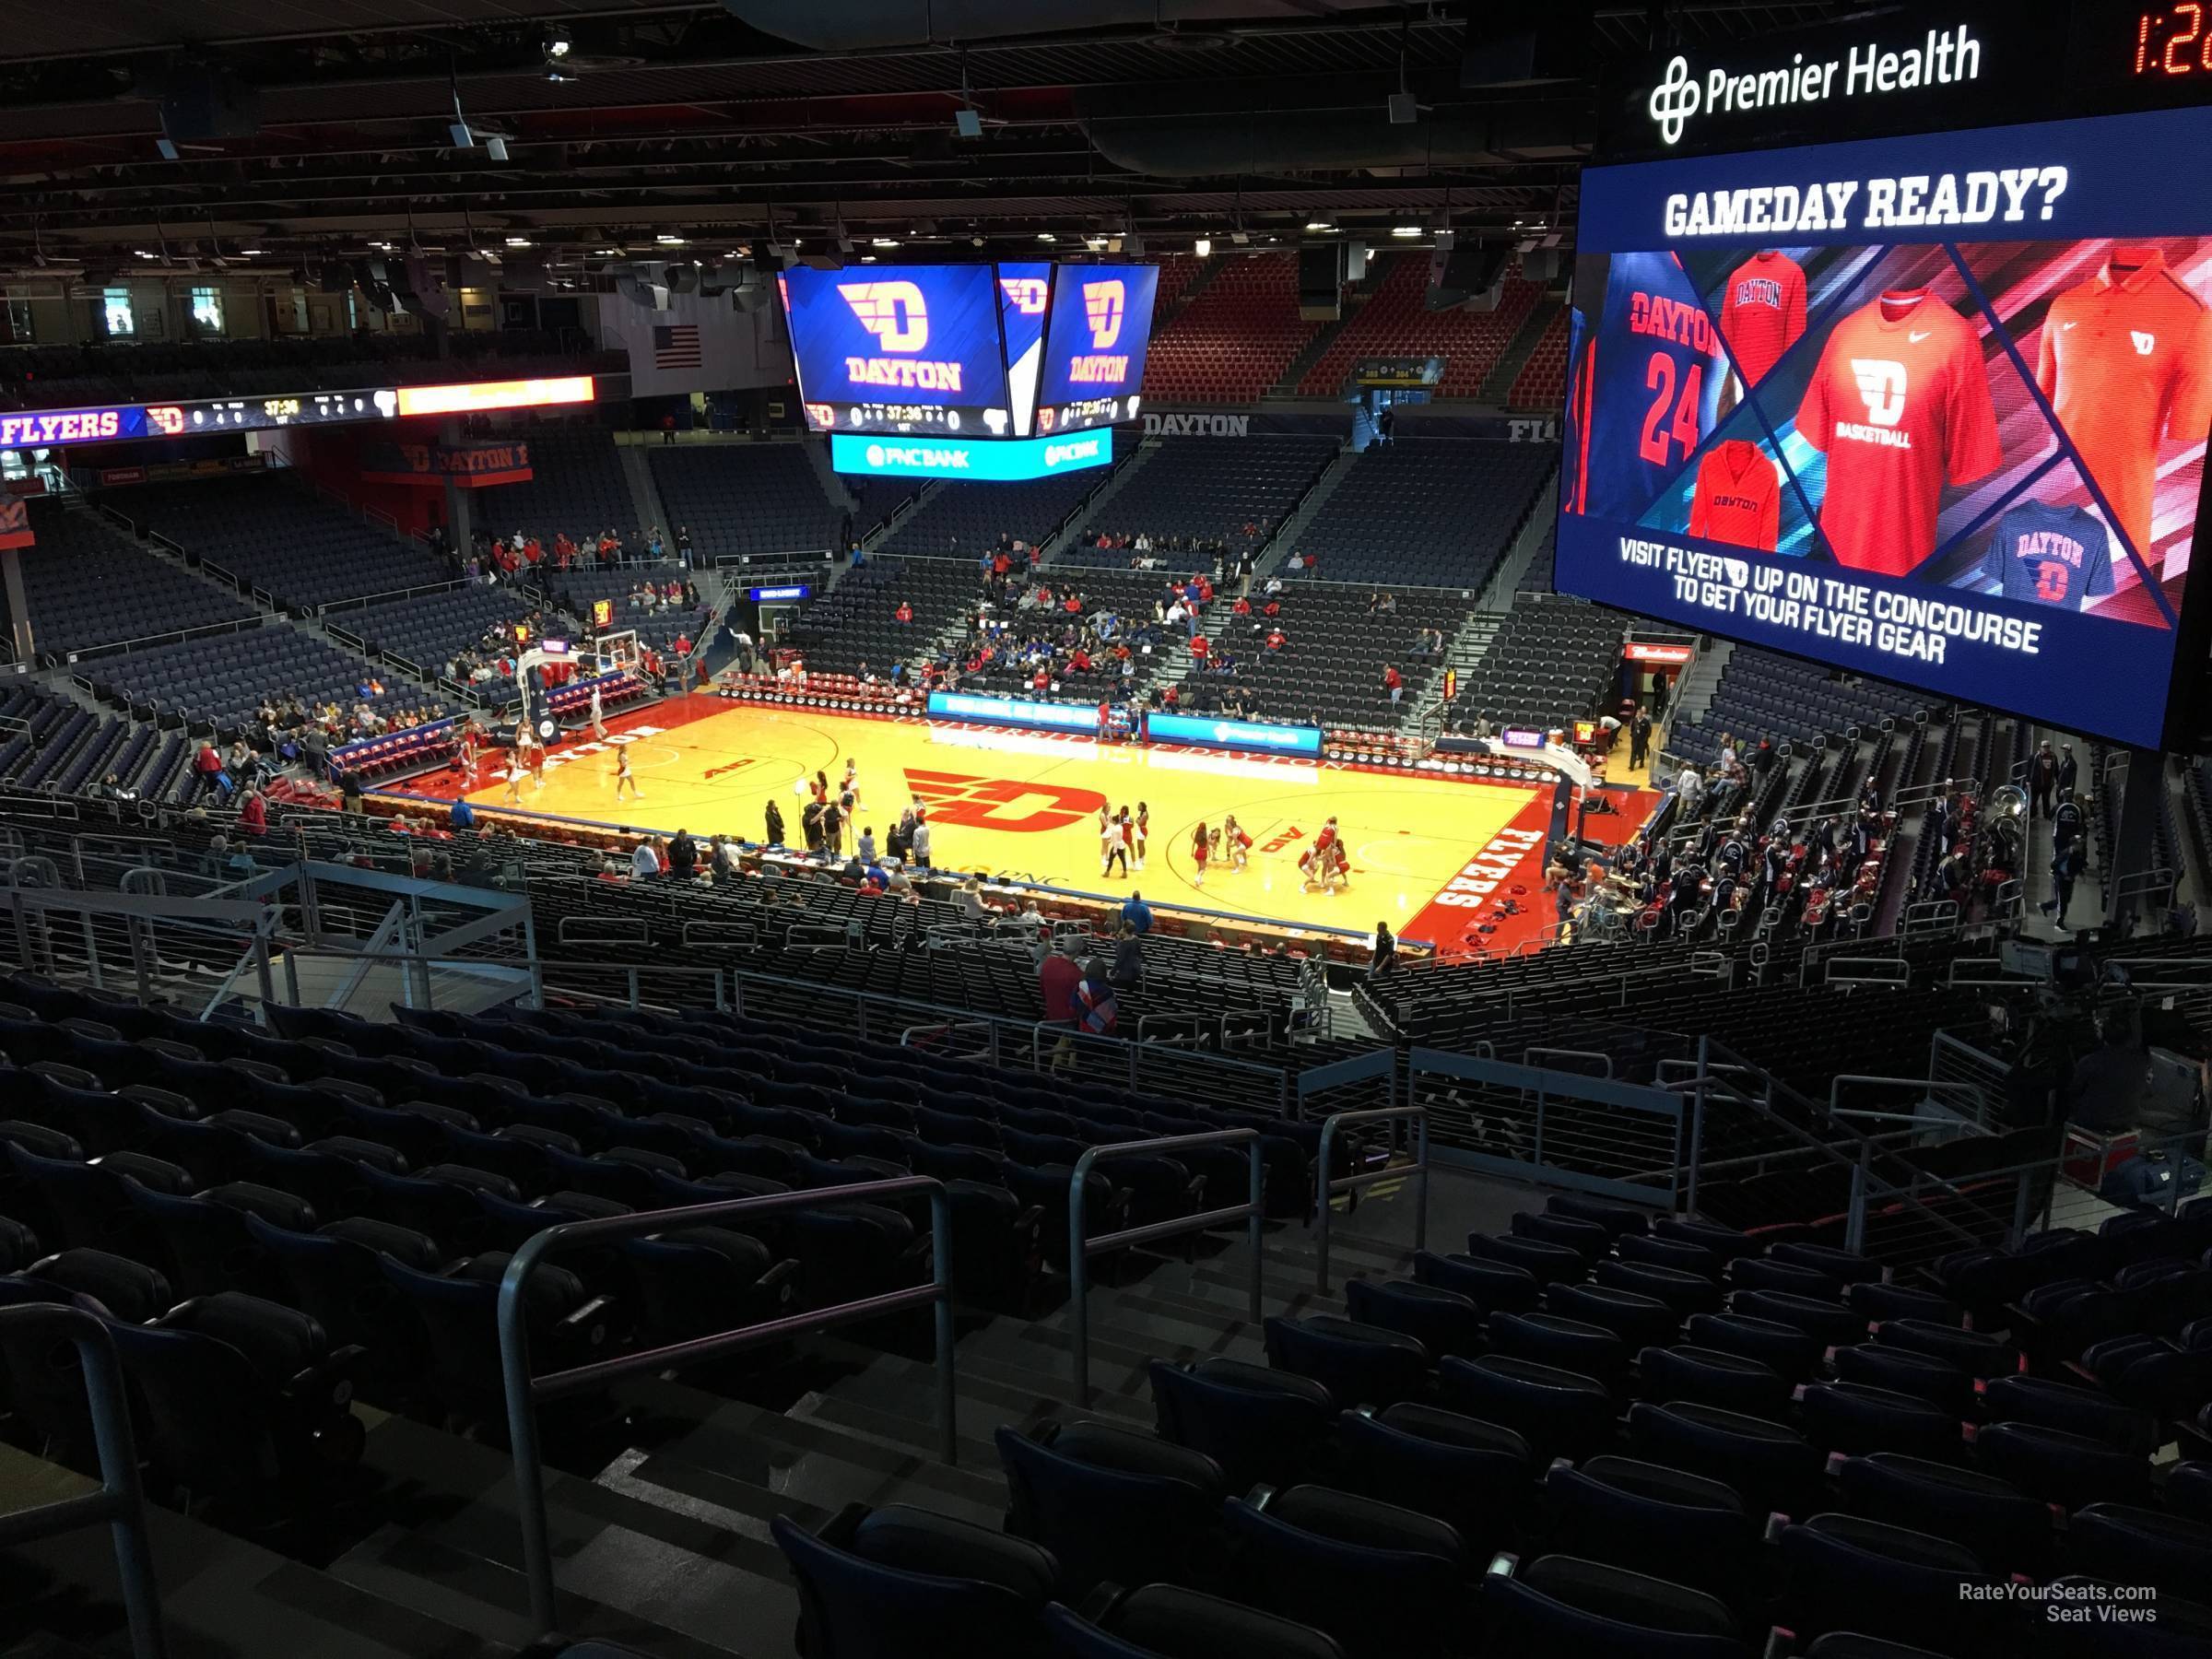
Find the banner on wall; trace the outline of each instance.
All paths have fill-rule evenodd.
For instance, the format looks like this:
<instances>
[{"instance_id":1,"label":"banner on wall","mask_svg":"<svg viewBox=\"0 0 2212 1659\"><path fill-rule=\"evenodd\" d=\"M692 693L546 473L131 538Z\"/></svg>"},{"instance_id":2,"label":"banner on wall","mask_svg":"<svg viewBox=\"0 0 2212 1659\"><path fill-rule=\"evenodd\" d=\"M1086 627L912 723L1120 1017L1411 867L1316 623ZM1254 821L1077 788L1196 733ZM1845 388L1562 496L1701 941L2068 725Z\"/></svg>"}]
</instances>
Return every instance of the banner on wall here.
<instances>
[{"instance_id":1,"label":"banner on wall","mask_svg":"<svg viewBox=\"0 0 2212 1659\"><path fill-rule=\"evenodd\" d=\"M35 538L29 524L27 502L20 498L8 494L0 496L0 548L16 548L33 545Z\"/></svg>"},{"instance_id":2,"label":"banner on wall","mask_svg":"<svg viewBox=\"0 0 2212 1659\"><path fill-rule=\"evenodd\" d=\"M203 457L194 460L99 468L90 477L101 488L118 488L151 482L265 471L268 462L263 453L249 454ZM74 470L72 476L81 486L86 482L86 473Z\"/></svg>"},{"instance_id":3,"label":"banner on wall","mask_svg":"<svg viewBox=\"0 0 2212 1659\"><path fill-rule=\"evenodd\" d=\"M733 295L671 294L666 311L654 311L618 296L606 296L599 310L603 344L624 350L629 359L631 395L639 398L788 384L793 377L793 363L777 307L768 305L750 312L737 311Z\"/></svg>"},{"instance_id":4,"label":"banner on wall","mask_svg":"<svg viewBox=\"0 0 2212 1659\"><path fill-rule=\"evenodd\" d=\"M1147 406L1142 417L1143 436L1235 440L1272 436L1347 436L1351 429L1347 411L1227 411L1217 408L1175 409ZM1484 415L1438 412L1430 407L1400 404L1396 407L1399 436L1465 439L1501 442L1557 442L1561 433L1558 417Z\"/></svg>"},{"instance_id":5,"label":"banner on wall","mask_svg":"<svg viewBox=\"0 0 2212 1659\"><path fill-rule=\"evenodd\" d=\"M361 477L368 481L425 487L441 487L449 482L465 488L481 488L529 481L534 476L526 441L512 441L458 444L381 442L365 446L361 453Z\"/></svg>"}]
</instances>

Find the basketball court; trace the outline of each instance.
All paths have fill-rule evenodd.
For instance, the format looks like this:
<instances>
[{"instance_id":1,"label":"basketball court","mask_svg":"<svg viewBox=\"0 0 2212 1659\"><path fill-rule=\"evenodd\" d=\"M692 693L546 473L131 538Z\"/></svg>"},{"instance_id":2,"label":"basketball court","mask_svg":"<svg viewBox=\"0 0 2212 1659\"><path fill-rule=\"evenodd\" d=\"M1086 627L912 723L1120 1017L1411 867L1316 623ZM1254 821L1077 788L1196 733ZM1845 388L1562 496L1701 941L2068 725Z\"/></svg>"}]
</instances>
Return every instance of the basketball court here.
<instances>
[{"instance_id":1,"label":"basketball court","mask_svg":"<svg viewBox=\"0 0 2212 1659\"><path fill-rule=\"evenodd\" d=\"M937 869L975 870L1093 893L1140 889L1151 900L1286 923L1371 931L1378 919L1407 936L1464 947L1505 940L1461 938L1496 892L1520 882L1533 920L1551 919L1535 894L1551 792L1417 773L1380 773L1300 762L967 726L877 719L700 697L676 699L611 726L606 745L571 737L551 751L541 790L523 782L521 811L596 825L762 840L769 801L779 804L787 844L799 844L806 783L820 771L837 787L848 759L856 762L861 809L843 844L851 852L857 830L874 826L878 844L912 795L926 803ZM1148 806L1150 832L1145 870L1101 877L1098 812ZM1349 890L1325 893L1304 885L1297 862L1332 815L1351 857ZM1253 841L1244 870L1213 859L1201 882L1191 847L1197 824L1218 829L1231 813ZM495 812L506 804L506 779L488 763L467 799ZM642 798L615 798L616 747L626 747ZM406 786L412 794L450 800L461 781L445 771Z\"/></svg>"}]
</instances>

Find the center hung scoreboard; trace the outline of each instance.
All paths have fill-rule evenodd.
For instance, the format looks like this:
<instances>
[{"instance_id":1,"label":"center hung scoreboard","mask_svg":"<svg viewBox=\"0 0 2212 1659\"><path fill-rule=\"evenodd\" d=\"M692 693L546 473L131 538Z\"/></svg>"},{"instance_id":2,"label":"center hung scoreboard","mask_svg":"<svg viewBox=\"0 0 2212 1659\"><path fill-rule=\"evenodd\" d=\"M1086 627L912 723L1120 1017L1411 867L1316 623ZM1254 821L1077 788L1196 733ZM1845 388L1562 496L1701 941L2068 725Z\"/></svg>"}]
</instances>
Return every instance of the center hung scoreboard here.
<instances>
[{"instance_id":1,"label":"center hung scoreboard","mask_svg":"<svg viewBox=\"0 0 2212 1659\"><path fill-rule=\"evenodd\" d=\"M1599 164L1583 171L1572 290L1556 581L1560 592L2143 749L2194 747L2207 642L2207 596L2196 557L2212 391L2212 6L2026 4L1997 9L1917 6L1725 49L1660 54L1605 91Z\"/></svg>"},{"instance_id":2,"label":"center hung scoreboard","mask_svg":"<svg viewBox=\"0 0 2212 1659\"><path fill-rule=\"evenodd\" d=\"M1055 264L1039 261L966 265L856 265L836 270L794 266L778 278L808 428L830 435L832 465L842 472L894 476L1018 481L1112 463L1112 425L1136 418L1158 276L1157 267L1130 264Z\"/></svg>"}]
</instances>

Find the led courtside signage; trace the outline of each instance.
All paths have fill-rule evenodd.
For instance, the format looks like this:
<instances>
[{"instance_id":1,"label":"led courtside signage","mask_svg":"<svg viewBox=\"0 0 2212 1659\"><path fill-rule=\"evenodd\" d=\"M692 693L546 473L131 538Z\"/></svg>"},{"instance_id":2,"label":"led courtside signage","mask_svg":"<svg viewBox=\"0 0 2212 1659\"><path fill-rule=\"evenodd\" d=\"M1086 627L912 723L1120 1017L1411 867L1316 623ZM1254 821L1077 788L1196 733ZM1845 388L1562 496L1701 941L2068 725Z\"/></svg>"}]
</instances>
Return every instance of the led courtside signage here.
<instances>
[{"instance_id":1,"label":"led courtside signage","mask_svg":"<svg viewBox=\"0 0 2212 1659\"><path fill-rule=\"evenodd\" d=\"M1590 169L1584 175L1574 286L1557 568L1560 590L1973 703L2149 748L2182 741L2168 705L2206 654L2194 558L2212 412L2212 111L2202 107Z\"/></svg>"}]
</instances>

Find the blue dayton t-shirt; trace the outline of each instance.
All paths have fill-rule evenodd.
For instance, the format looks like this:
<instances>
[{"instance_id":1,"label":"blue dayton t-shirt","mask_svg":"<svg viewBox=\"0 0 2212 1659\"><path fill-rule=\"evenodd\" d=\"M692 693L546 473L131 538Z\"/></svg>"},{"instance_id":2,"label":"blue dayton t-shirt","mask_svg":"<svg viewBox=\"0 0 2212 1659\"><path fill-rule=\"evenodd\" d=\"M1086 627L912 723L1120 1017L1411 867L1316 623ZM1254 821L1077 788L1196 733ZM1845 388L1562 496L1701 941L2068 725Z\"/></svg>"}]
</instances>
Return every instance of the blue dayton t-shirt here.
<instances>
[{"instance_id":1,"label":"blue dayton t-shirt","mask_svg":"<svg viewBox=\"0 0 2212 1659\"><path fill-rule=\"evenodd\" d=\"M2000 582L2004 597L2077 611L2083 596L2113 593L2110 534L2102 521L2081 506L2057 507L2031 501L2013 507L2001 517L1983 565L1983 575Z\"/></svg>"}]
</instances>

